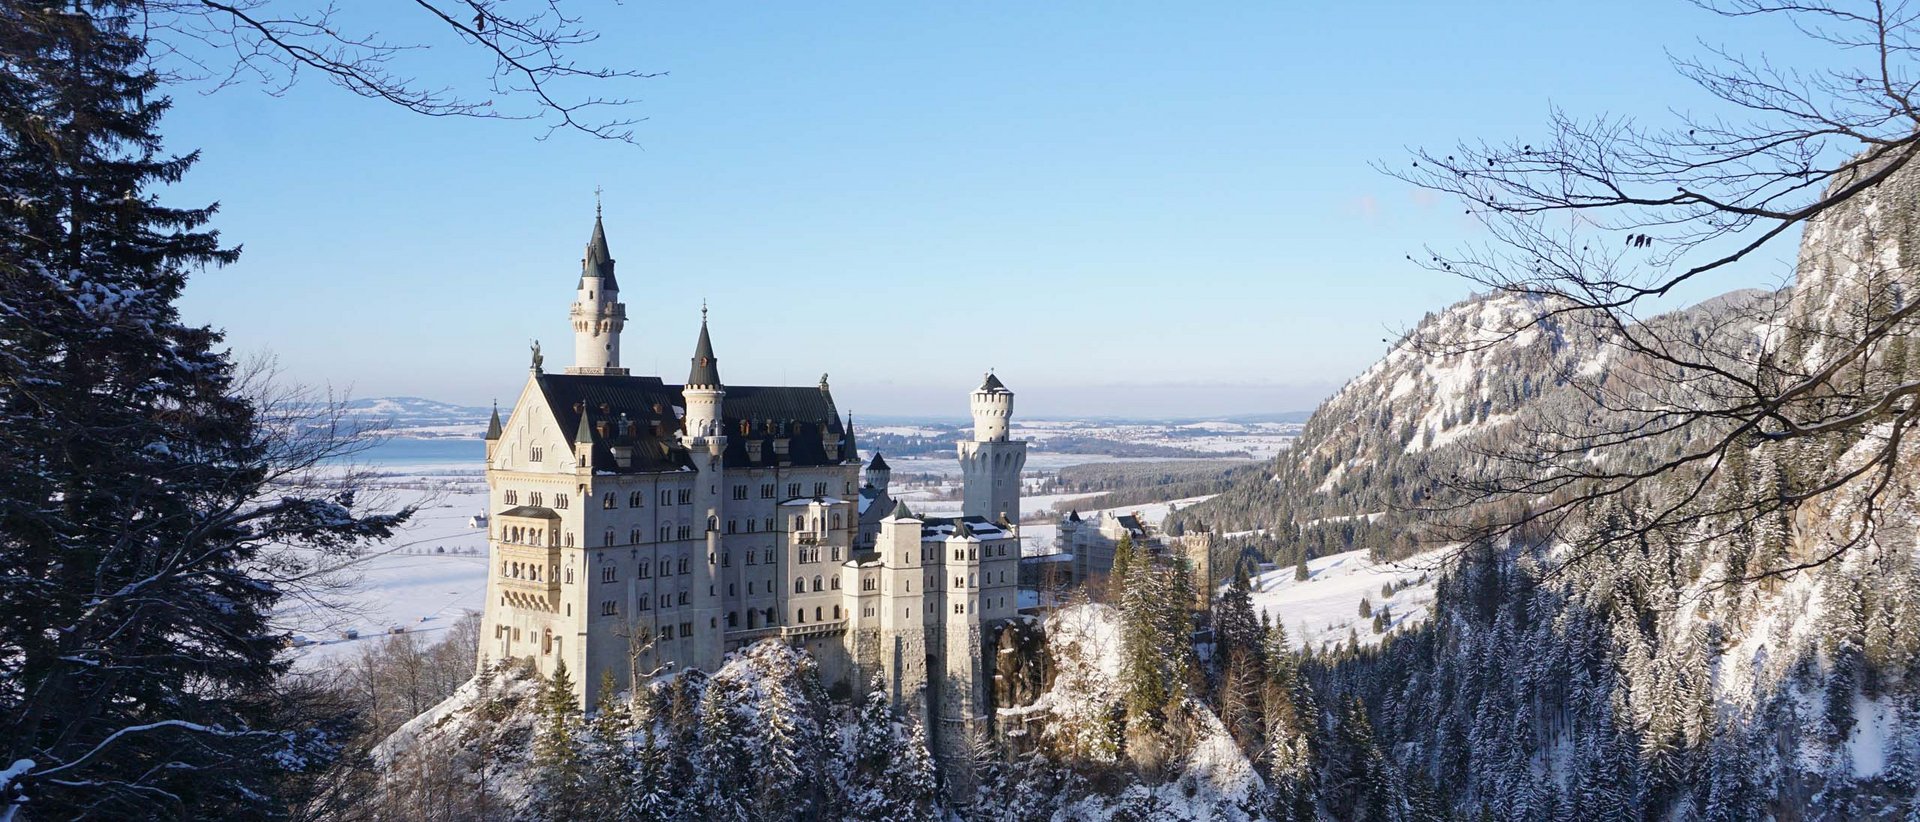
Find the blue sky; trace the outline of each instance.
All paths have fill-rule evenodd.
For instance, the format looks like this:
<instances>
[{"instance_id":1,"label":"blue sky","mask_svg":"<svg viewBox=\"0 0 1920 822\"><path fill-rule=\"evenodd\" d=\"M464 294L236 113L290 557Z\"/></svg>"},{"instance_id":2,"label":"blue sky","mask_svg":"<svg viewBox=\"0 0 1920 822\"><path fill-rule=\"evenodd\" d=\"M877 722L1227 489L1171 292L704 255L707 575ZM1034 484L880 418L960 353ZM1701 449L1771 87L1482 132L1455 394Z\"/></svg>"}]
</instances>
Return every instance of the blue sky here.
<instances>
[{"instance_id":1,"label":"blue sky","mask_svg":"<svg viewBox=\"0 0 1920 822\"><path fill-rule=\"evenodd\" d=\"M180 90L166 129L172 149L200 148L203 162L170 197L223 203L218 228L246 249L240 263L197 275L182 308L189 319L225 328L238 354L273 353L287 379L351 390L356 396L415 395L471 404L513 397L524 380L528 339L541 338L556 371L571 356L566 314L599 187L630 318L623 349L635 371L682 378L706 298L723 375L732 383L812 383L829 371L841 406L863 414L957 414L983 369L997 368L1028 414L1195 415L1308 409L1382 354L1386 338L1467 293L1465 285L1415 268L1404 255L1474 237L1462 210L1377 173L1369 162L1402 163L1407 147L1538 134L1550 108L1656 117L1705 102L1668 68L1666 52L1697 53L1696 37L1789 55L1792 43L1761 27L1714 18L1683 3L1217 3L828 3L740 5L635 3L577 5L605 35L586 57L669 74L607 90L639 96L638 147L544 133L535 124L424 118L348 95L311 77L280 98L241 86L207 96ZM462 67L445 48L419 57L425 76ZM1750 282L1703 283L1694 299Z\"/></svg>"}]
</instances>

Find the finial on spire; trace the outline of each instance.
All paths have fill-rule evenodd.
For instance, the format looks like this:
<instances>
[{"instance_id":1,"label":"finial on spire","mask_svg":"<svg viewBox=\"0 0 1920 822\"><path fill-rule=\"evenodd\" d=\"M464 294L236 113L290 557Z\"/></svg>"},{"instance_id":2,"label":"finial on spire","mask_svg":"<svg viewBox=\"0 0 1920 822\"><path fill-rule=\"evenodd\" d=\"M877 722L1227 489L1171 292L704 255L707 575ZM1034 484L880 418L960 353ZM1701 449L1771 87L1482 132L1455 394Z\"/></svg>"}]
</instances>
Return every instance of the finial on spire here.
<instances>
[{"instance_id":1,"label":"finial on spire","mask_svg":"<svg viewBox=\"0 0 1920 822\"><path fill-rule=\"evenodd\" d=\"M602 211L602 193L603 189L597 185L594 191L596 202L596 219L600 218Z\"/></svg>"},{"instance_id":2,"label":"finial on spire","mask_svg":"<svg viewBox=\"0 0 1920 822\"><path fill-rule=\"evenodd\" d=\"M701 310L702 316L702 322L703 326L707 323L708 313L708 305L707 300L703 297Z\"/></svg>"}]
</instances>

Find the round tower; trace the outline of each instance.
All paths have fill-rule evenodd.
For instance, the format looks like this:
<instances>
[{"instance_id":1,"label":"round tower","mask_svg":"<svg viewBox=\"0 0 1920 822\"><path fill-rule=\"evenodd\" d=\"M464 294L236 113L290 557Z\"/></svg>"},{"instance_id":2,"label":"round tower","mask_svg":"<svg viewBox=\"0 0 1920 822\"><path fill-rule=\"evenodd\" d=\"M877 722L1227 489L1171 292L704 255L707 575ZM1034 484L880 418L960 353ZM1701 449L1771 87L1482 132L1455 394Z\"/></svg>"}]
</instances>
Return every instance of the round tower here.
<instances>
[{"instance_id":1,"label":"round tower","mask_svg":"<svg viewBox=\"0 0 1920 822\"><path fill-rule=\"evenodd\" d=\"M574 365L566 370L569 374L626 375L628 370L621 368L619 336L625 322L625 306L617 300L619 288L614 271L614 262L608 247L598 205L596 205L596 219L582 262L582 269L570 315L574 335L575 351Z\"/></svg>"},{"instance_id":2,"label":"round tower","mask_svg":"<svg viewBox=\"0 0 1920 822\"><path fill-rule=\"evenodd\" d=\"M706 308L702 307L702 322L688 378L683 390L683 396L686 403L685 432L690 438L712 438L722 435L722 408L725 392L717 368L717 358L714 354L707 323Z\"/></svg>"},{"instance_id":3,"label":"round tower","mask_svg":"<svg viewBox=\"0 0 1920 822\"><path fill-rule=\"evenodd\" d=\"M1026 441L1011 441L1009 432L1014 394L992 373L988 373L982 385L969 396L976 437L956 444L963 475L963 515L982 517L990 521L1005 521L1017 524L1020 518L1020 475L1026 460Z\"/></svg>"},{"instance_id":4,"label":"round tower","mask_svg":"<svg viewBox=\"0 0 1920 822\"><path fill-rule=\"evenodd\" d=\"M984 383L971 394L971 409L975 430L975 441L984 442L1008 441L1014 394L990 371L985 376Z\"/></svg>"}]
</instances>

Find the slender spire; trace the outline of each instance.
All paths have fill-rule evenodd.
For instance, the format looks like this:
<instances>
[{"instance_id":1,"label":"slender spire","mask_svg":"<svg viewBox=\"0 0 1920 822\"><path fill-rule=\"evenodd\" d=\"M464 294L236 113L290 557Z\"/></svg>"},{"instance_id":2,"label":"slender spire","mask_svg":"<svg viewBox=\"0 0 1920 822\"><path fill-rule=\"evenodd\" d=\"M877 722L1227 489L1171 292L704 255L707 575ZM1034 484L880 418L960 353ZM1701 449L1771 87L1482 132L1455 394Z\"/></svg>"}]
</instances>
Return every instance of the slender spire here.
<instances>
[{"instance_id":1,"label":"slender spire","mask_svg":"<svg viewBox=\"0 0 1920 822\"><path fill-rule=\"evenodd\" d=\"M498 411L497 400L493 405L492 413L487 431L484 440L493 441L500 439L502 435L502 424Z\"/></svg>"},{"instance_id":2,"label":"slender spire","mask_svg":"<svg viewBox=\"0 0 1920 822\"><path fill-rule=\"evenodd\" d=\"M686 384L690 386L711 387L719 387L721 383L717 368L717 358L714 354L706 319L706 308L703 302L701 328L692 361L692 367Z\"/></svg>"},{"instance_id":3,"label":"slender spire","mask_svg":"<svg viewBox=\"0 0 1920 822\"><path fill-rule=\"evenodd\" d=\"M842 440L842 453L843 461L858 464L859 457L852 412L849 410L844 429Z\"/></svg>"},{"instance_id":4,"label":"slender spire","mask_svg":"<svg viewBox=\"0 0 1920 822\"><path fill-rule=\"evenodd\" d=\"M586 444L591 445L593 441L593 433L588 410L583 408L581 412L580 421L574 438L575 444Z\"/></svg>"},{"instance_id":5,"label":"slender spire","mask_svg":"<svg viewBox=\"0 0 1920 822\"><path fill-rule=\"evenodd\" d=\"M602 280L601 291L618 291L618 285L614 275L614 262L608 246L602 221L600 204L596 192L596 214L594 226L586 250L582 266L582 279L589 277L597 277Z\"/></svg>"}]
</instances>

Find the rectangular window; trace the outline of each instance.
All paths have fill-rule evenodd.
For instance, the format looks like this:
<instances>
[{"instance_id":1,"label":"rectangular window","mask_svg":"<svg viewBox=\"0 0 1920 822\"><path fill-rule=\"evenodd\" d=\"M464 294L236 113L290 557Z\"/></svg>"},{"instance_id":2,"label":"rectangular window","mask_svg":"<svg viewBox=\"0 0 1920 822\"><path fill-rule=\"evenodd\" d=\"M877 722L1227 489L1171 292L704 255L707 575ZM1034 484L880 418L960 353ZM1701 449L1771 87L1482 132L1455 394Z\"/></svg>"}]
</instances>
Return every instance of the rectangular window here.
<instances>
[{"instance_id":1,"label":"rectangular window","mask_svg":"<svg viewBox=\"0 0 1920 822\"><path fill-rule=\"evenodd\" d=\"M682 591L677 594L677 604L683 606L689 604L689 592Z\"/></svg>"},{"instance_id":2,"label":"rectangular window","mask_svg":"<svg viewBox=\"0 0 1920 822\"><path fill-rule=\"evenodd\" d=\"M601 616L613 616L617 615L617 601L613 600L607 600L602 602L601 607Z\"/></svg>"},{"instance_id":3,"label":"rectangular window","mask_svg":"<svg viewBox=\"0 0 1920 822\"><path fill-rule=\"evenodd\" d=\"M756 533L758 529L757 526L757 521L753 518L748 518L746 522L747 533Z\"/></svg>"},{"instance_id":4,"label":"rectangular window","mask_svg":"<svg viewBox=\"0 0 1920 822\"><path fill-rule=\"evenodd\" d=\"M746 485L742 484L738 485L734 485L732 489L732 499L737 501L742 500L746 500L748 496L748 489Z\"/></svg>"},{"instance_id":5,"label":"rectangular window","mask_svg":"<svg viewBox=\"0 0 1920 822\"><path fill-rule=\"evenodd\" d=\"M790 498L798 498L800 495L801 483L789 483L787 487L787 496Z\"/></svg>"},{"instance_id":6,"label":"rectangular window","mask_svg":"<svg viewBox=\"0 0 1920 822\"><path fill-rule=\"evenodd\" d=\"M691 622L680 623L680 635L687 638L691 638L693 633L693 627Z\"/></svg>"},{"instance_id":7,"label":"rectangular window","mask_svg":"<svg viewBox=\"0 0 1920 822\"><path fill-rule=\"evenodd\" d=\"M651 563L642 560L638 567L638 578L643 579L649 579L653 577Z\"/></svg>"},{"instance_id":8,"label":"rectangular window","mask_svg":"<svg viewBox=\"0 0 1920 822\"><path fill-rule=\"evenodd\" d=\"M764 519L763 529L767 531L775 531L774 518L770 516Z\"/></svg>"},{"instance_id":9,"label":"rectangular window","mask_svg":"<svg viewBox=\"0 0 1920 822\"><path fill-rule=\"evenodd\" d=\"M685 540L690 538L690 526L684 525L677 527L677 537L681 540Z\"/></svg>"},{"instance_id":10,"label":"rectangular window","mask_svg":"<svg viewBox=\"0 0 1920 822\"><path fill-rule=\"evenodd\" d=\"M813 492L814 496L819 497L825 496L827 489L827 484L824 482L815 482L813 488Z\"/></svg>"},{"instance_id":11,"label":"rectangular window","mask_svg":"<svg viewBox=\"0 0 1920 822\"><path fill-rule=\"evenodd\" d=\"M601 567L601 581L604 583L611 583L616 581L616 574L617 570L615 566L609 564Z\"/></svg>"},{"instance_id":12,"label":"rectangular window","mask_svg":"<svg viewBox=\"0 0 1920 822\"><path fill-rule=\"evenodd\" d=\"M660 500L660 504L664 506L672 504L672 498L671 491L667 489L663 489L659 491Z\"/></svg>"},{"instance_id":13,"label":"rectangular window","mask_svg":"<svg viewBox=\"0 0 1920 822\"><path fill-rule=\"evenodd\" d=\"M730 518L728 519L726 526L725 534L733 534L736 532L737 524L737 520Z\"/></svg>"},{"instance_id":14,"label":"rectangular window","mask_svg":"<svg viewBox=\"0 0 1920 822\"><path fill-rule=\"evenodd\" d=\"M670 561L664 559L659 562L659 576L664 577L672 576L672 567Z\"/></svg>"},{"instance_id":15,"label":"rectangular window","mask_svg":"<svg viewBox=\"0 0 1920 822\"><path fill-rule=\"evenodd\" d=\"M775 484L771 483L766 483L761 486L761 490L760 497L766 499L770 499L774 497L775 493Z\"/></svg>"},{"instance_id":16,"label":"rectangular window","mask_svg":"<svg viewBox=\"0 0 1920 822\"><path fill-rule=\"evenodd\" d=\"M660 630L660 637L664 640L672 640L674 637L674 629L672 625L663 625Z\"/></svg>"},{"instance_id":17,"label":"rectangular window","mask_svg":"<svg viewBox=\"0 0 1920 822\"><path fill-rule=\"evenodd\" d=\"M681 489L677 492L678 500L678 504L685 505L691 504L691 489Z\"/></svg>"}]
</instances>

